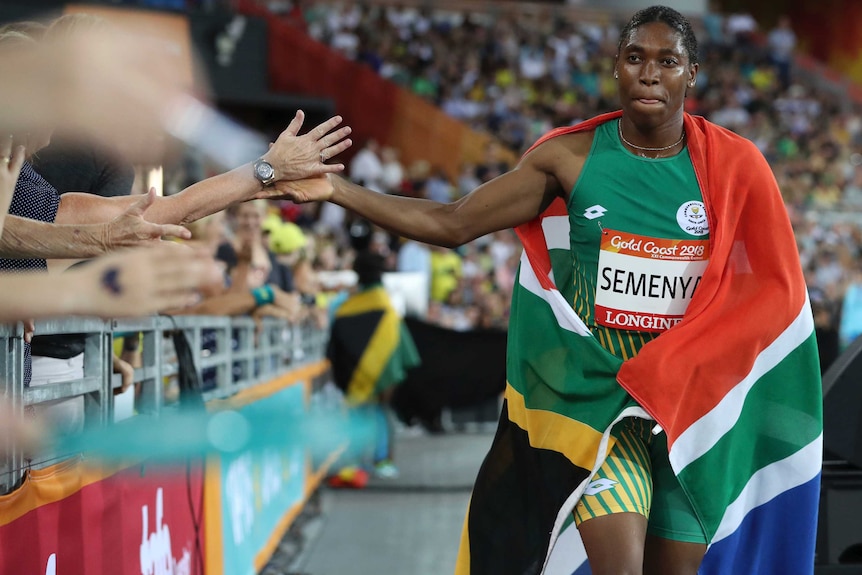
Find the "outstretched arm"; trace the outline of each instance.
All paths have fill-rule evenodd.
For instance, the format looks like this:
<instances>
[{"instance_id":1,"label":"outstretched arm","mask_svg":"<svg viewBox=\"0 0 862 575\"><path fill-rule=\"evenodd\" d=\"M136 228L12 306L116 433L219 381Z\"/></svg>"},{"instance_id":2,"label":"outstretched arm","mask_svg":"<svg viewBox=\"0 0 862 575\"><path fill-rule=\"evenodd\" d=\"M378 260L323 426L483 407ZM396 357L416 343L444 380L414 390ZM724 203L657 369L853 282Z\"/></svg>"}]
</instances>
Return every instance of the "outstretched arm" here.
<instances>
[{"instance_id":1,"label":"outstretched arm","mask_svg":"<svg viewBox=\"0 0 862 575\"><path fill-rule=\"evenodd\" d=\"M428 200L386 195L367 190L342 178L332 178L333 193L330 201L359 214L371 221L401 236L427 243L448 247L456 247L488 233L516 226L537 217L558 193L556 181L549 175L529 163L523 163L513 170L481 186L466 196L452 203L440 203Z\"/></svg>"},{"instance_id":2,"label":"outstretched arm","mask_svg":"<svg viewBox=\"0 0 862 575\"><path fill-rule=\"evenodd\" d=\"M134 203L117 217L102 224L76 224L60 225L7 215L0 241L0 257L10 258L67 259L89 258L102 255L112 250L124 247L133 247L158 240L163 236L189 238L191 232L180 226L167 224L159 225L145 221L142 215L156 198L152 191L146 196L136 199Z\"/></svg>"},{"instance_id":3,"label":"outstretched arm","mask_svg":"<svg viewBox=\"0 0 862 575\"><path fill-rule=\"evenodd\" d=\"M270 304L260 306L250 290L234 290L210 297L196 304L182 309L165 311L171 315L206 315L235 316L251 313L258 309L266 308L276 317L284 317L294 322L299 316L302 309L299 294L285 292L272 285L270 287L273 293L273 300Z\"/></svg>"},{"instance_id":4,"label":"outstretched arm","mask_svg":"<svg viewBox=\"0 0 862 575\"><path fill-rule=\"evenodd\" d=\"M352 130L348 127L335 130L342 120L340 116L333 117L302 136L296 135L301 128L305 115L300 111L263 157L271 163L277 179L298 179L338 172L345 167L341 164L326 164L325 160L346 150L352 143L347 137ZM234 204L252 199L261 191L261 184L253 175L252 164L246 164L227 172L207 179L192 185L174 196L157 198L146 210L146 221L158 224L185 224L222 210ZM107 222L119 216L137 200L133 197L117 197L107 198L81 193L67 193L62 196L56 222L63 224L81 224Z\"/></svg>"},{"instance_id":5,"label":"outstretched arm","mask_svg":"<svg viewBox=\"0 0 862 575\"><path fill-rule=\"evenodd\" d=\"M45 259L54 258L64 259L71 258L88 258L104 254L107 250L103 243L105 225L57 225L10 215L6 217L2 235L0 235L0 257L24 259L29 258Z\"/></svg>"},{"instance_id":6,"label":"outstretched arm","mask_svg":"<svg viewBox=\"0 0 862 575\"><path fill-rule=\"evenodd\" d=\"M577 176L561 177L561 167L567 159L570 167L579 171L580 167L569 148L559 142L552 140L540 146L524 157L515 169L479 187L468 195L455 202L445 204L422 199L400 197L377 193L337 177L311 179L297 182L280 182L275 186L283 196L298 202L327 200L342 206L401 236L427 243L448 247L455 247L491 232L516 226L535 218L564 190L570 189L566 181Z\"/></svg>"},{"instance_id":7,"label":"outstretched arm","mask_svg":"<svg viewBox=\"0 0 862 575\"><path fill-rule=\"evenodd\" d=\"M166 309L189 305L200 290L222 279L221 271L210 255L181 246L167 245L122 252L100 258L85 266L68 271L62 277L62 289L57 290L57 279L40 273L5 275L0 278L0 290L4 295L0 307L0 322L20 320L30 317L53 317L63 315L88 315L106 318L147 315Z\"/></svg>"},{"instance_id":8,"label":"outstretched arm","mask_svg":"<svg viewBox=\"0 0 862 575\"><path fill-rule=\"evenodd\" d=\"M143 215L147 221L158 224L183 224L188 223L242 201L260 189L260 183L253 177L251 165L244 165L229 172L206 179L193 185L174 196L156 197ZM55 222L59 224L78 225L108 222L118 217L140 200L140 196L100 197L89 193L72 193L62 194Z\"/></svg>"}]
</instances>

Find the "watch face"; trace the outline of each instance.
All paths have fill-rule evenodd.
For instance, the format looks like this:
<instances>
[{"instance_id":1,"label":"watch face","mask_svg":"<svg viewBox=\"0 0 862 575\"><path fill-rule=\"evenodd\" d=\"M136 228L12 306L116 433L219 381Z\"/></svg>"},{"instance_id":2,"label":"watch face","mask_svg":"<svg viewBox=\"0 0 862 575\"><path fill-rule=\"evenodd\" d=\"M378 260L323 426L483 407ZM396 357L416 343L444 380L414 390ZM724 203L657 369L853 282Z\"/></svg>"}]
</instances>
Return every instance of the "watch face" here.
<instances>
[{"instance_id":1,"label":"watch face","mask_svg":"<svg viewBox=\"0 0 862 575\"><path fill-rule=\"evenodd\" d=\"M271 165L265 162L260 162L262 163L257 164L256 169L257 174L260 179L266 180L272 177L274 173L274 170Z\"/></svg>"}]
</instances>

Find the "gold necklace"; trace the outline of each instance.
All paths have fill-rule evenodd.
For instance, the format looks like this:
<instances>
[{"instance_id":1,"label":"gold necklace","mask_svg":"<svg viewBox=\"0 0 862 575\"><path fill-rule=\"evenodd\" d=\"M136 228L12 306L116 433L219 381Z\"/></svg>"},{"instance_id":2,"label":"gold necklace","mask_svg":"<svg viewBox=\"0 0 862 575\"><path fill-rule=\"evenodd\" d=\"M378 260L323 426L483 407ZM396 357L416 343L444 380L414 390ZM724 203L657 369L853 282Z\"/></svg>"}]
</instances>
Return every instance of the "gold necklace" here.
<instances>
[{"instance_id":1,"label":"gold necklace","mask_svg":"<svg viewBox=\"0 0 862 575\"><path fill-rule=\"evenodd\" d=\"M621 124L621 120L618 120L618 131L621 141L630 147L639 151L641 157L649 157L643 152L660 152L668 150L677 146L685 139L685 131L684 127L680 138L674 143L664 147L644 147L633 144L626 139L623 134Z\"/></svg>"}]
</instances>

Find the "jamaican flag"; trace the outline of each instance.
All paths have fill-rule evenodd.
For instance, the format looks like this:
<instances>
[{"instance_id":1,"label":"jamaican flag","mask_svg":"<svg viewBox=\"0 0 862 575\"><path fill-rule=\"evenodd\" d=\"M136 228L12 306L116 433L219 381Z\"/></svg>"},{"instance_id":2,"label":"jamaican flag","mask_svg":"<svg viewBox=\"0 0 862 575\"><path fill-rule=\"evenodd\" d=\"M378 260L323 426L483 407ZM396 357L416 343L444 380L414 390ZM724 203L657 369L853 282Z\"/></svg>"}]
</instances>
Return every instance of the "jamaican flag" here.
<instances>
[{"instance_id":1,"label":"jamaican flag","mask_svg":"<svg viewBox=\"0 0 862 575\"><path fill-rule=\"evenodd\" d=\"M778 188L767 162L752 143L701 118L686 115L684 122L689 152L702 193L710 227L710 260L682 321L645 345L636 357L623 362L603 350L567 299L573 277L567 206L558 199L537 219L517 228L525 248L513 297L508 343L506 403L494 442L480 470L466 518L456 572L460 575L567 575L589 573L570 518L588 482L612 446L610 427L627 415L653 419L667 433L670 462L710 542L700 574L811 575L813 567L822 455L822 394L813 321L792 229ZM555 130L541 140L594 127L621 116L616 111L573 127Z\"/></svg>"},{"instance_id":2,"label":"jamaican flag","mask_svg":"<svg viewBox=\"0 0 862 575\"><path fill-rule=\"evenodd\" d=\"M401 318L392 306L388 295L383 287L378 285L352 295L337 309L332 327L327 355L332 365L335 384L345 392L347 402L354 405L368 402L377 394L405 380L407 370L420 364L420 358L413 341Z\"/></svg>"}]
</instances>

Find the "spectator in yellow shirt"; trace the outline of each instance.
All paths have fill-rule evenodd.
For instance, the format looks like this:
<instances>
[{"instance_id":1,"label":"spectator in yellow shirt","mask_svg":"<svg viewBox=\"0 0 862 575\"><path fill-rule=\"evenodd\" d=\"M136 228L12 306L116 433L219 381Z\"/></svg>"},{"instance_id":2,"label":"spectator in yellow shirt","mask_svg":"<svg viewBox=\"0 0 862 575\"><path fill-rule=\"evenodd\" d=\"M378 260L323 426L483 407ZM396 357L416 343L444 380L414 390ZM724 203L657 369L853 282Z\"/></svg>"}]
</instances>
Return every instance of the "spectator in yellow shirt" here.
<instances>
[{"instance_id":1,"label":"spectator in yellow shirt","mask_svg":"<svg viewBox=\"0 0 862 575\"><path fill-rule=\"evenodd\" d=\"M458 280L462 274L462 263L461 258L456 251L443 248L432 247L431 258L431 296L432 300L440 302L445 302L451 293L458 285Z\"/></svg>"}]
</instances>

